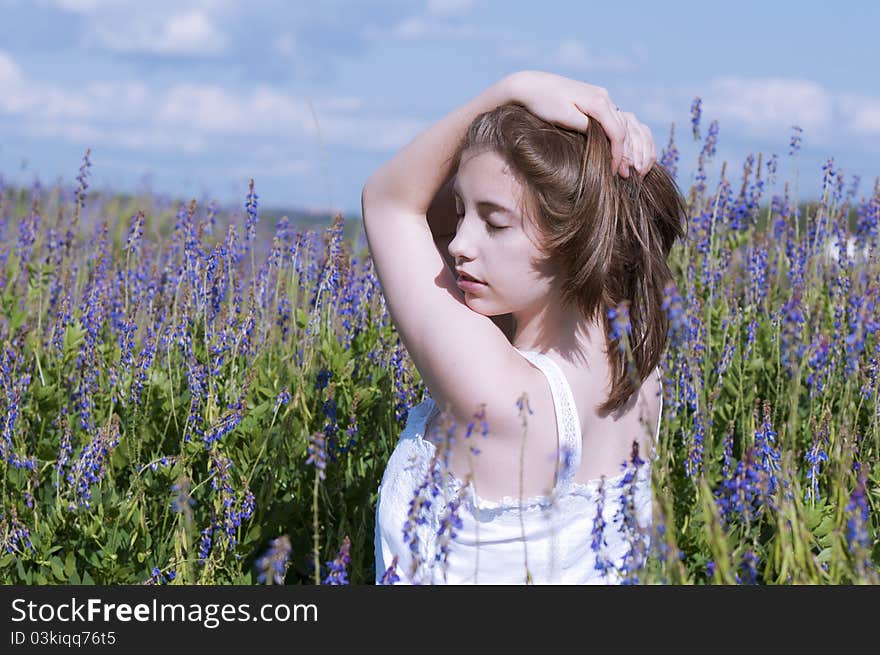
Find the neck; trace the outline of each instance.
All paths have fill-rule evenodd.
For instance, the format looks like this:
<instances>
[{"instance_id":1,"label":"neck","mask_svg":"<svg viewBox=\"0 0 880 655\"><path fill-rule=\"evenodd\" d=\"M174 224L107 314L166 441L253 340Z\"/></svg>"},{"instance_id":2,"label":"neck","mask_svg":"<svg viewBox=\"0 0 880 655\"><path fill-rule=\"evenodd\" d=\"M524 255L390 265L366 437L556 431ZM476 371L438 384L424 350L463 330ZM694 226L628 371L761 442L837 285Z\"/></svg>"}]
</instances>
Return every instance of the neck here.
<instances>
[{"instance_id":1,"label":"neck","mask_svg":"<svg viewBox=\"0 0 880 655\"><path fill-rule=\"evenodd\" d=\"M538 307L513 313L514 329L514 336L511 343L519 350L537 351L542 353L555 352L564 360L576 365L589 364L592 358L604 356L605 338L602 326L595 322L587 322L576 307L562 308L561 303L550 302Z\"/></svg>"}]
</instances>

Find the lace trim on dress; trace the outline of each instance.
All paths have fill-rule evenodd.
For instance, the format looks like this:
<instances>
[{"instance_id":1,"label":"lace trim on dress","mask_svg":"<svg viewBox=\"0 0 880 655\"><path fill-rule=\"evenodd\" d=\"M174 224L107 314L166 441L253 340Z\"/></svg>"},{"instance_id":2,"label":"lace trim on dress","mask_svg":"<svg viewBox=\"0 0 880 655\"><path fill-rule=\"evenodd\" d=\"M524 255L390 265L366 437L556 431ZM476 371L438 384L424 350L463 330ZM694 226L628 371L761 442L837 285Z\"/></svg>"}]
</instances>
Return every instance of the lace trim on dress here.
<instances>
[{"instance_id":1,"label":"lace trim on dress","mask_svg":"<svg viewBox=\"0 0 880 655\"><path fill-rule=\"evenodd\" d=\"M513 509L531 512L548 509L562 496L575 495L598 499L601 479L594 479L584 483L575 482L572 478L580 466L582 438L575 401L570 387L560 367L548 355L535 351L514 349L542 370L550 383L557 419L557 431L562 444L559 451L559 471L563 474L549 496L545 494L524 498L504 496L497 501L480 498L469 483L470 492L466 498L471 509L480 511L484 517L487 513L496 514ZM627 463L622 472L614 476L604 478L606 497L618 495L630 485L621 485L631 466ZM637 485L650 484L651 460L656 452L653 448L650 456L638 469L632 484ZM461 493L463 482L445 470L444 477L448 486L449 497L456 497ZM426 391L426 399L430 401L423 425L424 429L439 412L439 407ZM661 384L661 403L655 440L658 438L660 425L662 421L662 377L658 366L656 372ZM424 441L434 452L437 446L426 437ZM570 456L566 465L566 449Z\"/></svg>"},{"instance_id":2,"label":"lace trim on dress","mask_svg":"<svg viewBox=\"0 0 880 655\"><path fill-rule=\"evenodd\" d=\"M558 488L570 483L575 473L580 468L582 438L576 404L570 387L561 369L550 357L536 351L518 351L525 357L531 361L542 371L549 382L556 412L559 447L558 455L560 478L556 484Z\"/></svg>"},{"instance_id":3,"label":"lace trim on dress","mask_svg":"<svg viewBox=\"0 0 880 655\"><path fill-rule=\"evenodd\" d=\"M473 484L468 483L469 493L465 496L465 500L472 513L483 519L488 519L511 510L521 510L525 513L534 513L547 510L563 496L581 496L592 499L598 499L601 479L592 479L585 483L568 480L564 492L560 491L560 485L549 495L545 494L523 498L521 503L517 496L504 496L497 501L481 498L476 494ZM625 469L617 475L604 478L604 491L606 498L616 498L631 485L621 485L629 470ZM464 485L462 481L447 471L442 472L449 498L458 497ZM647 461L639 467L633 483L637 486L650 485L651 462ZM429 397L429 409L423 425L427 425L439 411L438 405ZM428 446L432 457L436 451L436 445L429 439L421 439Z\"/></svg>"},{"instance_id":4,"label":"lace trim on dress","mask_svg":"<svg viewBox=\"0 0 880 655\"><path fill-rule=\"evenodd\" d=\"M472 513L483 519L488 519L511 510L521 510L525 513L535 513L548 510L563 497L579 496L598 501L601 479L593 479L586 483L568 482L564 494L531 496L520 501L518 497L504 496L497 501L480 498L474 490L473 485L469 485L470 492L467 497L467 503ZM604 478L604 493L607 504L609 499L617 498L634 485L638 488L650 483L650 464L646 461L639 468L633 481L629 484L621 484L629 471L624 471L614 476ZM456 496L462 490L462 482L457 478L447 473L447 480L451 497Z\"/></svg>"}]
</instances>

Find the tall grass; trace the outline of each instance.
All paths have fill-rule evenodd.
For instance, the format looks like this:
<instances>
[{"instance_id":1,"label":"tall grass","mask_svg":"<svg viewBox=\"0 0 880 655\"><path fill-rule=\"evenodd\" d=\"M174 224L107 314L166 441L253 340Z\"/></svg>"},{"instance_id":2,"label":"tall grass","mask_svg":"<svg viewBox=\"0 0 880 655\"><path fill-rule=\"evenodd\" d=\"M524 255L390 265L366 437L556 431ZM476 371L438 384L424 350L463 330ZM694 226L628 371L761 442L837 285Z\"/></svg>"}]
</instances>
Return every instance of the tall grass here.
<instances>
[{"instance_id":1,"label":"tall grass","mask_svg":"<svg viewBox=\"0 0 880 655\"><path fill-rule=\"evenodd\" d=\"M240 212L219 212L215 206L88 194L88 152L74 188L0 188L0 457L0 582L36 584L79 583L326 584L373 583L373 526L378 482L409 412L426 390L389 319L358 224L337 216L325 230L302 229L283 217L267 232L252 183ZM714 158L717 123L701 139L697 103L692 128L702 150L688 190L689 236L671 255L677 283L666 291L670 343L663 366L664 415L653 473L654 519L646 566L627 571L627 581L645 583L837 584L878 582L878 359L878 183L861 198L830 160L823 169L823 197L799 206L788 183L776 182L776 157L747 156L740 179L732 180L725 162L711 190L705 173ZM676 175L677 153L672 131L660 162Z\"/></svg>"}]
</instances>

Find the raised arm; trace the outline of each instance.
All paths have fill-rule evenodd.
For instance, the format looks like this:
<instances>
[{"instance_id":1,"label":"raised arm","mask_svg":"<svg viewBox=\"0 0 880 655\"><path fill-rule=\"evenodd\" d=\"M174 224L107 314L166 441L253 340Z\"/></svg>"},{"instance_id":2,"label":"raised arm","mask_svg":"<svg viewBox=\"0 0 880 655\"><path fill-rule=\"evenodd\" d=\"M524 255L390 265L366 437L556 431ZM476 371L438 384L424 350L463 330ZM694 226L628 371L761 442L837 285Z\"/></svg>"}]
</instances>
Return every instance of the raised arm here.
<instances>
[{"instance_id":1,"label":"raised arm","mask_svg":"<svg viewBox=\"0 0 880 655\"><path fill-rule=\"evenodd\" d=\"M609 139L612 153L611 169L628 178L631 165L641 174L646 173L657 159L650 131L631 114L620 112L611 100L606 89L554 74L537 71L520 71L504 77L421 133L370 176L363 189L362 200L377 198L381 204L424 217L437 193L453 174L453 155L468 126L477 115L509 102L521 104L537 116L547 121L569 129L586 130L590 119L596 119L600 123Z\"/></svg>"},{"instance_id":2,"label":"raised arm","mask_svg":"<svg viewBox=\"0 0 880 655\"><path fill-rule=\"evenodd\" d=\"M603 89L551 74L526 71L510 74L426 129L368 178L362 192L363 222L370 252L392 321L436 403L442 408L450 408L458 425L467 425L479 403L483 406L491 434L519 435L522 420L512 409L525 384L528 371L506 334L499 335L498 324L468 306L447 263L449 230L450 216L440 209L436 235L426 217L438 193L452 176L455 153L470 123L480 114L510 102L517 102L542 118L572 129L587 129L589 119L597 118L611 139L612 166L623 161L625 137L631 132ZM499 370L512 373L503 379L496 378ZM441 208L446 201L441 197L436 207Z\"/></svg>"},{"instance_id":3,"label":"raised arm","mask_svg":"<svg viewBox=\"0 0 880 655\"><path fill-rule=\"evenodd\" d=\"M372 197L379 196L384 204L391 202L399 209L416 214L426 215L433 199L442 186L454 174L452 157L456 148L470 123L477 115L514 100L513 86L517 73L503 78L460 107L451 112L419 135L370 176L365 185L362 194L365 203Z\"/></svg>"}]
</instances>

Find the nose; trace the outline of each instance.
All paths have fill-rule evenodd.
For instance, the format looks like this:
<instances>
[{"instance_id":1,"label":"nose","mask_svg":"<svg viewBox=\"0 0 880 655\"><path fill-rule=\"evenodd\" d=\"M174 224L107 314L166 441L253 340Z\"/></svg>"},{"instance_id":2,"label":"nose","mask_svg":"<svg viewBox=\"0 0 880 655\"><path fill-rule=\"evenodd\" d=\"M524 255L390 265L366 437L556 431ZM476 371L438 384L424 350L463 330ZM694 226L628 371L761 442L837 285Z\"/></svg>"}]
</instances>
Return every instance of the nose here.
<instances>
[{"instance_id":1,"label":"nose","mask_svg":"<svg viewBox=\"0 0 880 655\"><path fill-rule=\"evenodd\" d=\"M467 223L462 217L458 223L455 235L448 245L447 250L457 263L463 259L469 260L474 258L473 245L473 241L467 233L465 227Z\"/></svg>"}]
</instances>

